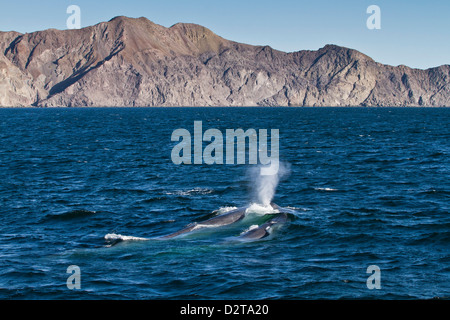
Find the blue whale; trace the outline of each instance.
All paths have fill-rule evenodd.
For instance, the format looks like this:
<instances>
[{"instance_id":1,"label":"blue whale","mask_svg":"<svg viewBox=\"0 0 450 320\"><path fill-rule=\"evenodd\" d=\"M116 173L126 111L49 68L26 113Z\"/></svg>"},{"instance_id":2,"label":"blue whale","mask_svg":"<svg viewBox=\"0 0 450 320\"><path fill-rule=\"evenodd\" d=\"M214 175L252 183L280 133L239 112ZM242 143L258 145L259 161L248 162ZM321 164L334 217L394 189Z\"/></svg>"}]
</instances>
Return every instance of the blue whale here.
<instances>
[{"instance_id":1,"label":"blue whale","mask_svg":"<svg viewBox=\"0 0 450 320\"><path fill-rule=\"evenodd\" d=\"M251 229L248 231L244 233L239 236L239 239L246 240L257 240L265 238L269 236L275 226L280 226L288 221L288 217L286 213L282 212L283 213L279 213L273 218L256 228Z\"/></svg>"},{"instance_id":2,"label":"blue whale","mask_svg":"<svg viewBox=\"0 0 450 320\"><path fill-rule=\"evenodd\" d=\"M160 237L159 239L170 239L190 232L200 228L213 227L217 227L229 225L237 222L241 220L246 216L246 212L249 207L242 207L229 211L223 214L198 223L192 223L188 225L184 228L178 231L165 236ZM271 202L271 207L275 210L282 212L282 208L275 204ZM256 237L257 232L253 232L247 236L247 238ZM278 223L277 221L282 221L280 216L278 220L274 220L273 219L272 225ZM278 219L278 216L275 218L274 219ZM254 230L250 230L250 232ZM265 223L271 223L270 222ZM262 235L262 229L261 232Z\"/></svg>"}]
</instances>

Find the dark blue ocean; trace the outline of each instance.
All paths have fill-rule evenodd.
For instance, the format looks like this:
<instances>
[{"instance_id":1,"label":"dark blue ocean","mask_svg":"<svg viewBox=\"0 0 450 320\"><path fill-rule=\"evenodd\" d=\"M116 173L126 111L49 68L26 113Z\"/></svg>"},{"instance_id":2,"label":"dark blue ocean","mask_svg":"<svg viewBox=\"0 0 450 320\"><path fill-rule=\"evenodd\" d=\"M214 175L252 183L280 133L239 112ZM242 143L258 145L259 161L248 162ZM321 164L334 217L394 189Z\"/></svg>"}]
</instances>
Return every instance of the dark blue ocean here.
<instances>
[{"instance_id":1,"label":"dark blue ocean","mask_svg":"<svg viewBox=\"0 0 450 320\"><path fill-rule=\"evenodd\" d=\"M441 108L75 108L31 109L0 109L0 299L425 299L450 298L450 109ZM156 238L180 229L192 222L200 222L235 207L247 206L255 201L254 165L175 165L171 159L171 152L176 143L171 141L172 131L183 127L193 133L194 121L202 121L204 129L279 129L280 159L288 169L277 185L273 202L290 210L289 221L266 238L256 241L236 241L237 237L252 225L263 223L264 215L226 227L200 229L184 237L162 240ZM372 265L379 266L380 289L369 289L367 268ZM69 289L67 267L79 266L80 289ZM112 245L105 238L106 234L129 239Z\"/></svg>"}]
</instances>

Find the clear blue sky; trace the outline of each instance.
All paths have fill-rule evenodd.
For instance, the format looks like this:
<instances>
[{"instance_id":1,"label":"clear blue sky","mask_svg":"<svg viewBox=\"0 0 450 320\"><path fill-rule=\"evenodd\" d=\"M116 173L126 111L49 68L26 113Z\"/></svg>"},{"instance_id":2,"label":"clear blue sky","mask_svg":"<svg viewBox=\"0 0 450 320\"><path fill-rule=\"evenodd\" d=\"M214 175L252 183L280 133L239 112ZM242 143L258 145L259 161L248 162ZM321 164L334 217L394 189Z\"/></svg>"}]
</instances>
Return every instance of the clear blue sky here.
<instances>
[{"instance_id":1,"label":"clear blue sky","mask_svg":"<svg viewBox=\"0 0 450 320\"><path fill-rule=\"evenodd\" d=\"M81 23L83 27L109 20L115 16L145 17L156 23L168 27L178 22L190 22L200 24L207 27L224 38L240 42L258 45L269 45L276 49L289 52L306 49L315 50L327 44L335 44L356 49L370 56L379 62L392 65L404 64L415 68L426 68L450 63L450 0L332 0L231 0L225 1L203 0L130 0L125 1L111 0L107 1L81 0L1 0L0 9L0 31L10 31L29 32L51 28L66 29L67 7L72 4L77 5L81 8ZM381 8L381 30L369 30L366 26L366 21L369 16L366 12L367 7L374 4Z\"/></svg>"}]
</instances>

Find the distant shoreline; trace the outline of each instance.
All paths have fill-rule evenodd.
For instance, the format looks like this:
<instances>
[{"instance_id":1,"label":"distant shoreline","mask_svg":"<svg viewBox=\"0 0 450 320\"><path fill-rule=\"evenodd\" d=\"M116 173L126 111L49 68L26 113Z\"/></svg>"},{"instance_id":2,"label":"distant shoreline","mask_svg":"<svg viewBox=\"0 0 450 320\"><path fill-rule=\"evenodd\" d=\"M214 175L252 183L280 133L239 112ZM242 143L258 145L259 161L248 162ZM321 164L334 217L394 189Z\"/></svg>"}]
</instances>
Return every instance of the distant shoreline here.
<instances>
[{"instance_id":1,"label":"distant shoreline","mask_svg":"<svg viewBox=\"0 0 450 320\"><path fill-rule=\"evenodd\" d=\"M366 106L383 107L433 107L450 106L450 65L443 65L425 70L412 68L403 65L395 66L381 64L365 54L354 49L333 44L329 44L315 51L303 50L292 52L279 51L267 46L256 46L225 39L205 27L191 23L179 23L167 28L152 22L145 18L130 18L121 16L92 26L74 30L47 30L24 34L12 32L0 32L0 85L0 105L15 106L57 107L62 106L141 106L146 107L207 106L328 107Z\"/></svg>"},{"instance_id":2,"label":"distant shoreline","mask_svg":"<svg viewBox=\"0 0 450 320\"><path fill-rule=\"evenodd\" d=\"M254 108L269 109L280 108L291 109L293 108L316 109L332 108L337 109L351 108L372 109L386 109L390 108L401 109L413 109L450 108L450 106L57 106L53 107L27 106L0 106L0 110L5 109L149 109L154 108L161 109L168 108L166 109L185 108L231 108L235 109L246 108Z\"/></svg>"}]
</instances>

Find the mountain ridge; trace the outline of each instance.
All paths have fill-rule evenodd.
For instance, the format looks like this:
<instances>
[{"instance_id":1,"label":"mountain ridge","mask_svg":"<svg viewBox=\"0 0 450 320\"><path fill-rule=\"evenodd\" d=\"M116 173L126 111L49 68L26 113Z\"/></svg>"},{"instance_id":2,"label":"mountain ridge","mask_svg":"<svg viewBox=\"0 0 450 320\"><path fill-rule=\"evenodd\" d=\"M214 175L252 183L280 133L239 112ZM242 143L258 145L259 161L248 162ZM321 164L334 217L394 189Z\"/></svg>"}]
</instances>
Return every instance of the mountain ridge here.
<instances>
[{"instance_id":1,"label":"mountain ridge","mask_svg":"<svg viewBox=\"0 0 450 320\"><path fill-rule=\"evenodd\" d=\"M154 23L144 17L134 18L119 16L108 21L77 30L61 30L51 29L23 34L13 31L0 33L0 106L37 106L41 107L74 106L425 106L450 106L450 65L445 65L423 70L400 66L385 65L356 50L335 45L327 45L317 50L303 50L289 53L276 50L268 46L257 46L235 42L222 38L207 28L193 23L178 23L168 28Z\"/></svg>"}]
</instances>

